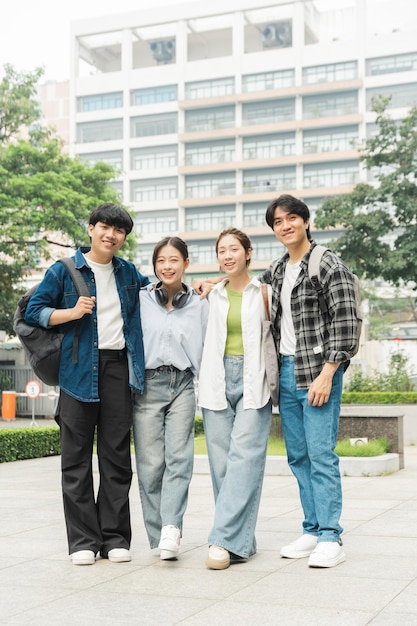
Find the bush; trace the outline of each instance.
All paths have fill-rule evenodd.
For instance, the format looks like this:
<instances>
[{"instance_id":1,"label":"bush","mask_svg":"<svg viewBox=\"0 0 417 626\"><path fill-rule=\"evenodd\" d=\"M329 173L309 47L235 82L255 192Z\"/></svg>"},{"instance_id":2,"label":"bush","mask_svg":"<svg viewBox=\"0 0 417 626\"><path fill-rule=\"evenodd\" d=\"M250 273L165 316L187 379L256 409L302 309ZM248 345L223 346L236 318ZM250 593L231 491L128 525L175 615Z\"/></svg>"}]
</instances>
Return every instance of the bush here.
<instances>
[{"instance_id":1,"label":"bush","mask_svg":"<svg viewBox=\"0 0 417 626\"><path fill-rule=\"evenodd\" d=\"M407 372L407 357L400 353L394 353L391 356L387 374L376 372L368 376L364 376L360 370L353 373L348 384L346 386L346 392L411 392L415 391L413 382L411 378L412 372Z\"/></svg>"},{"instance_id":2,"label":"bush","mask_svg":"<svg viewBox=\"0 0 417 626\"><path fill-rule=\"evenodd\" d=\"M61 453L59 431L58 427L50 426L52 427L32 427L0 429L0 463L28 459L59 455Z\"/></svg>"},{"instance_id":3,"label":"bush","mask_svg":"<svg viewBox=\"0 0 417 626\"><path fill-rule=\"evenodd\" d=\"M371 391L365 392L353 391L351 392L343 392L342 397L342 403L347 404L395 404L417 404L417 392L385 392Z\"/></svg>"}]
</instances>

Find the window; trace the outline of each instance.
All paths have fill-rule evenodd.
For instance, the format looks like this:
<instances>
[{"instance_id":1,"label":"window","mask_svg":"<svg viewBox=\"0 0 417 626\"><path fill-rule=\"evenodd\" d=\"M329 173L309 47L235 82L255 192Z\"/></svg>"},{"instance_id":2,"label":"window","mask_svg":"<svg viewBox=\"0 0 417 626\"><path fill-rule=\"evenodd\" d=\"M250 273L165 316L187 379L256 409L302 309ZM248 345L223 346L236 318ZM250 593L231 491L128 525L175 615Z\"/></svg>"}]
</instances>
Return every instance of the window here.
<instances>
[{"instance_id":1,"label":"window","mask_svg":"<svg viewBox=\"0 0 417 626\"><path fill-rule=\"evenodd\" d=\"M271 235L263 238L252 238L253 252L253 260L260 261L265 261L265 267L269 266L272 260L283 255L285 251L283 245L279 243L271 230Z\"/></svg>"},{"instance_id":2,"label":"window","mask_svg":"<svg viewBox=\"0 0 417 626\"><path fill-rule=\"evenodd\" d=\"M266 159L275 158L281 156L286 156L295 154L295 133L284 133L277 135L268 135L245 138L243 142L243 159Z\"/></svg>"},{"instance_id":3,"label":"window","mask_svg":"<svg viewBox=\"0 0 417 626\"><path fill-rule=\"evenodd\" d=\"M186 132L194 132L212 130L218 128L230 128L234 127L235 113L234 107L217 107L219 108L203 109L199 109L195 111L186 111L185 118L185 128Z\"/></svg>"},{"instance_id":4,"label":"window","mask_svg":"<svg viewBox=\"0 0 417 626\"><path fill-rule=\"evenodd\" d=\"M152 266L152 258L153 254L154 244L148 244L140 243L136 251L136 263L139 267L142 266Z\"/></svg>"},{"instance_id":5,"label":"window","mask_svg":"<svg viewBox=\"0 0 417 626\"><path fill-rule=\"evenodd\" d=\"M131 201L137 202L158 201L168 200L177 198L178 193L177 188L177 178L159 178L157 179L143 180L131 182Z\"/></svg>"},{"instance_id":6,"label":"window","mask_svg":"<svg viewBox=\"0 0 417 626\"><path fill-rule=\"evenodd\" d=\"M366 75L378 75L390 73L394 73L408 71L412 71L417 69L417 52L413 52L411 53L380 57L372 59L368 59L366 62Z\"/></svg>"},{"instance_id":7,"label":"window","mask_svg":"<svg viewBox=\"0 0 417 626\"><path fill-rule=\"evenodd\" d=\"M243 105L243 112L242 116L244 124L252 125L257 124L274 123L289 120L293 120L295 116L295 98L288 98L290 99L273 100L260 102L248 103Z\"/></svg>"},{"instance_id":8,"label":"window","mask_svg":"<svg viewBox=\"0 0 417 626\"><path fill-rule=\"evenodd\" d=\"M185 220L185 231L208 231L212 230L219 231L230 226L235 223L236 215L235 206L226 205L221 207L202 209L195 209L187 210Z\"/></svg>"},{"instance_id":9,"label":"window","mask_svg":"<svg viewBox=\"0 0 417 626\"><path fill-rule=\"evenodd\" d=\"M228 172L223 174L187 176L185 180L185 198L203 198L233 194L235 194L235 176L234 172Z\"/></svg>"},{"instance_id":10,"label":"window","mask_svg":"<svg viewBox=\"0 0 417 626\"><path fill-rule=\"evenodd\" d=\"M123 96L122 92L112 92L114 93L109 93L86 96L78 97L77 100L77 112L85 112L109 109L120 108L123 106Z\"/></svg>"},{"instance_id":11,"label":"window","mask_svg":"<svg viewBox=\"0 0 417 626\"><path fill-rule=\"evenodd\" d=\"M177 85L168 85L170 86L165 86L141 89L133 90L131 93L131 106L146 105L164 102L175 101L177 100Z\"/></svg>"},{"instance_id":12,"label":"window","mask_svg":"<svg viewBox=\"0 0 417 626\"><path fill-rule=\"evenodd\" d=\"M321 83L350 80L357 77L357 61L352 61L350 62L346 62L307 67L302 69L303 84L312 84Z\"/></svg>"},{"instance_id":13,"label":"window","mask_svg":"<svg viewBox=\"0 0 417 626\"><path fill-rule=\"evenodd\" d=\"M89 162L91 166L98 162L103 162L119 170L123 168L123 152L120 150L116 151L100 152L92 153L88 153L80 154L79 158Z\"/></svg>"},{"instance_id":14,"label":"window","mask_svg":"<svg viewBox=\"0 0 417 626\"><path fill-rule=\"evenodd\" d=\"M176 231L178 227L177 222L177 211L153 211L149 212L138 212L135 221L138 232L143 235L154 234L162 235L164 233L171 233Z\"/></svg>"},{"instance_id":15,"label":"window","mask_svg":"<svg viewBox=\"0 0 417 626\"><path fill-rule=\"evenodd\" d=\"M265 203L252 203L248 204L243 204L243 227L254 227L265 226L266 223L265 220L266 207Z\"/></svg>"},{"instance_id":16,"label":"window","mask_svg":"<svg viewBox=\"0 0 417 626\"><path fill-rule=\"evenodd\" d=\"M321 117L345 115L350 114L357 113L358 109L358 95L356 91L349 91L351 92L329 93L321 95L307 96L303 97L303 118L308 119Z\"/></svg>"},{"instance_id":17,"label":"window","mask_svg":"<svg viewBox=\"0 0 417 626\"><path fill-rule=\"evenodd\" d=\"M111 181L107 183L109 186L116 190L119 200L122 200L123 196L123 185L121 181Z\"/></svg>"},{"instance_id":18,"label":"window","mask_svg":"<svg viewBox=\"0 0 417 626\"><path fill-rule=\"evenodd\" d=\"M303 136L303 153L311 153L335 151L348 150L355 148L359 138L357 126L349 126L342 128L334 128L304 131Z\"/></svg>"},{"instance_id":19,"label":"window","mask_svg":"<svg viewBox=\"0 0 417 626\"><path fill-rule=\"evenodd\" d=\"M234 77L225 78L203 81L188 83L185 86L185 99L192 99L216 97L234 94Z\"/></svg>"},{"instance_id":20,"label":"window","mask_svg":"<svg viewBox=\"0 0 417 626\"><path fill-rule=\"evenodd\" d=\"M372 109L372 99L379 96L390 97L391 99L389 105L389 109L398 108L411 107L417 105L417 83L411 83L409 84L405 84L380 87L366 90L367 106L368 111Z\"/></svg>"},{"instance_id":21,"label":"window","mask_svg":"<svg viewBox=\"0 0 417 626\"><path fill-rule=\"evenodd\" d=\"M151 148L133 149L131 151L131 170L137 170L154 169L158 168L175 167L177 164L177 147L172 145L173 146L155 146Z\"/></svg>"},{"instance_id":22,"label":"window","mask_svg":"<svg viewBox=\"0 0 417 626\"><path fill-rule=\"evenodd\" d=\"M242 79L242 88L243 92L251 92L265 90L284 88L293 86L295 79L294 80L295 73L293 69L285 70L246 75Z\"/></svg>"},{"instance_id":23,"label":"window","mask_svg":"<svg viewBox=\"0 0 417 626\"><path fill-rule=\"evenodd\" d=\"M233 139L229 141L203 142L186 144L185 149L185 165L202 165L204 164L230 162L235 160L235 144Z\"/></svg>"},{"instance_id":24,"label":"window","mask_svg":"<svg viewBox=\"0 0 417 626\"><path fill-rule=\"evenodd\" d=\"M276 168L264 170L249 170L243 172L243 193L262 193L271 191L280 191L283 189L296 189L296 173L295 166L290 167Z\"/></svg>"},{"instance_id":25,"label":"window","mask_svg":"<svg viewBox=\"0 0 417 626\"><path fill-rule=\"evenodd\" d=\"M351 161L347 162L341 162L334 164L324 164L304 165L304 179L303 184L305 188L324 187L330 187L342 185L351 185L356 184L359 180L359 163L356 161Z\"/></svg>"},{"instance_id":26,"label":"window","mask_svg":"<svg viewBox=\"0 0 417 626\"><path fill-rule=\"evenodd\" d=\"M217 260L215 252L215 242L206 242L202 241L197 244L189 244L188 248L190 260L192 264L217 264Z\"/></svg>"},{"instance_id":27,"label":"window","mask_svg":"<svg viewBox=\"0 0 417 626\"><path fill-rule=\"evenodd\" d=\"M177 113L166 113L164 114L154 115L135 117L131 119L131 137L142 137L177 133Z\"/></svg>"},{"instance_id":28,"label":"window","mask_svg":"<svg viewBox=\"0 0 417 626\"><path fill-rule=\"evenodd\" d=\"M78 143L84 143L122 139L123 135L123 124L122 119L117 119L113 120L107 120L92 122L81 123L77 124L77 139Z\"/></svg>"}]
</instances>

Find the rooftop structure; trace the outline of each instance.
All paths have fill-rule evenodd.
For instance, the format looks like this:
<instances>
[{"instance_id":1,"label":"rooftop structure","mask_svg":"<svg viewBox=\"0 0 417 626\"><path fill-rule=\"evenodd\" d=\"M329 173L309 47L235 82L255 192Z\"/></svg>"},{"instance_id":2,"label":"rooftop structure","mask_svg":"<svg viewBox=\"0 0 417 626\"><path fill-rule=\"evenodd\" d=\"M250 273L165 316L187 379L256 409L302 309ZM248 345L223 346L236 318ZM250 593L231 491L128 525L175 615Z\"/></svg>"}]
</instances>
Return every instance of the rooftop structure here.
<instances>
[{"instance_id":1,"label":"rooftop structure","mask_svg":"<svg viewBox=\"0 0 417 626\"><path fill-rule=\"evenodd\" d=\"M312 234L319 243L327 243L337 232L314 230L314 213L325 197L350 192L357 182L371 180L371 173L361 170L357 147L375 131L375 115L371 110L372 97L382 94L391 97L390 114L399 120L417 100L417 50L415 26L408 16L408 0L397 0L394 12L392 2L380 0L349 0L345 2L288 0L212 0L83 20L71 24L72 65L70 81L70 119L69 152L91 162L104 161L113 164L121 172L113 183L124 203L132 210L141 240L136 261L144 273L152 274L151 256L154 245L165 234L178 234L188 241L191 259L190 275L218 272L213 243L221 229L231 226L242 228L251 236L254 248L252 268L260 271L281 253L280 245L264 222L265 206L283 191L301 197L312 210Z\"/></svg>"}]
</instances>

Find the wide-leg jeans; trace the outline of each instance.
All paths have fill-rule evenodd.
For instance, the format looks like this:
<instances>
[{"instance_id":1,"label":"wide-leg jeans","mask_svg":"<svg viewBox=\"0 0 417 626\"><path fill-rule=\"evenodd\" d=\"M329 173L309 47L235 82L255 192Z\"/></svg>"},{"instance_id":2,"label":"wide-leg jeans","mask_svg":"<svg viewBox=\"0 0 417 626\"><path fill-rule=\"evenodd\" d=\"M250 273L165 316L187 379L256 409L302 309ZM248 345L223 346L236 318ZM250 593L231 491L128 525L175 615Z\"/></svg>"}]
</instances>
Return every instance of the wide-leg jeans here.
<instances>
[{"instance_id":1,"label":"wide-leg jeans","mask_svg":"<svg viewBox=\"0 0 417 626\"><path fill-rule=\"evenodd\" d=\"M294 357L282 355L280 373L280 393L279 406L289 465L298 482L301 502L304 513L303 532L318 536L318 541L338 541L343 530L339 523L342 507L342 491L338 457L334 450L337 439L343 379L343 366L338 367L333 377L331 393L328 402L320 406L315 407L308 404L308 389L296 389L294 369Z\"/></svg>"},{"instance_id":2,"label":"wide-leg jeans","mask_svg":"<svg viewBox=\"0 0 417 626\"><path fill-rule=\"evenodd\" d=\"M196 402L192 370L181 371L169 366L145 371L145 390L143 395L136 394L133 413L133 426L136 462L143 517L151 549L158 547L162 526L173 525L182 530L184 514L187 506L189 485L192 477L194 454L194 429Z\"/></svg>"},{"instance_id":3,"label":"wide-leg jeans","mask_svg":"<svg viewBox=\"0 0 417 626\"><path fill-rule=\"evenodd\" d=\"M272 412L270 402L260 409L243 409L243 357L237 356L224 357L226 388L227 408L223 410L210 410L203 407L203 417L215 503L215 514L213 526L208 539L209 545L217 545L223 547L233 554L247 558L256 552L255 530L261 495Z\"/></svg>"}]
</instances>

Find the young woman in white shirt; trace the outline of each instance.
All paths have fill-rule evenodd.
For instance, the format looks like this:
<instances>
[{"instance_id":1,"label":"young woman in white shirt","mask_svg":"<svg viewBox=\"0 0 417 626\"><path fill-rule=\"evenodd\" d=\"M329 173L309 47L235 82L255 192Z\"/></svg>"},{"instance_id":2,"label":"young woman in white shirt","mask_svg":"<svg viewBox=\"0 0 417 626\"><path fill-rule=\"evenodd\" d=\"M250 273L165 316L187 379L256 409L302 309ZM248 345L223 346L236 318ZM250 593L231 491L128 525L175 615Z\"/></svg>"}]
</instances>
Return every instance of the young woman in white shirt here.
<instances>
[{"instance_id":1,"label":"young woman in white shirt","mask_svg":"<svg viewBox=\"0 0 417 626\"><path fill-rule=\"evenodd\" d=\"M133 426L137 472L144 521L151 549L159 547L161 559L174 559L178 556L184 513L187 505L189 484L192 476L194 453L194 426L196 407L194 379L199 370L207 321L209 304L196 294L193 289L182 282L184 273L190 264L186 242L178 237L166 237L156 245L153 254L153 268L160 283L149 285L140 291L140 304L145 356L145 388L143 394L135 394Z\"/></svg>"},{"instance_id":2,"label":"young woman in white shirt","mask_svg":"<svg viewBox=\"0 0 417 626\"><path fill-rule=\"evenodd\" d=\"M252 254L252 246L248 236L234 227L221 232L216 243L216 254L222 271L226 272L226 278L214 287L209 295L210 311L199 379L199 394L198 403L202 409L215 502L214 524L209 535L209 548L206 564L210 569L225 569L232 563L245 561L256 552L255 529L261 494L272 411L269 388L266 377L262 338L262 323L265 318L265 309L260 282L249 274L248 268ZM271 300L271 291L268 285L268 295Z\"/></svg>"}]
</instances>

